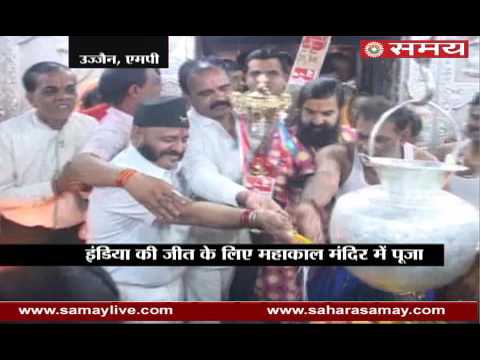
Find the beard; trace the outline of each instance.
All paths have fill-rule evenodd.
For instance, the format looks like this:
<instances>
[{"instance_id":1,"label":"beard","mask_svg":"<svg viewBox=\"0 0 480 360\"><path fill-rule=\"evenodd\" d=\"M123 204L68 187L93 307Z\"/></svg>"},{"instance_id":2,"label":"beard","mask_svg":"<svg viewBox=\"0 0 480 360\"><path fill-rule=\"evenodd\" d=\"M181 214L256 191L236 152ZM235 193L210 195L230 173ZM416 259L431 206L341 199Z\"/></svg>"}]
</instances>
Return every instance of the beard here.
<instances>
[{"instance_id":1,"label":"beard","mask_svg":"<svg viewBox=\"0 0 480 360\"><path fill-rule=\"evenodd\" d=\"M137 148L138 152L146 159L151 162L155 162L158 161L161 157L170 155L174 156L178 156L179 160L180 161L183 157L183 155L173 151L165 151L157 153L155 151L151 146L147 144L143 144Z\"/></svg>"},{"instance_id":2,"label":"beard","mask_svg":"<svg viewBox=\"0 0 480 360\"><path fill-rule=\"evenodd\" d=\"M326 124L320 126L309 124L305 125L300 122L299 125L297 137L303 145L312 147L316 149L319 149L325 146L337 143L340 130L340 124L338 120L337 123L333 126Z\"/></svg>"},{"instance_id":3,"label":"beard","mask_svg":"<svg viewBox=\"0 0 480 360\"><path fill-rule=\"evenodd\" d=\"M139 153L146 159L151 162L155 162L158 158L157 154L154 151L151 146L147 145L148 144L144 144L138 147L138 149Z\"/></svg>"}]
</instances>

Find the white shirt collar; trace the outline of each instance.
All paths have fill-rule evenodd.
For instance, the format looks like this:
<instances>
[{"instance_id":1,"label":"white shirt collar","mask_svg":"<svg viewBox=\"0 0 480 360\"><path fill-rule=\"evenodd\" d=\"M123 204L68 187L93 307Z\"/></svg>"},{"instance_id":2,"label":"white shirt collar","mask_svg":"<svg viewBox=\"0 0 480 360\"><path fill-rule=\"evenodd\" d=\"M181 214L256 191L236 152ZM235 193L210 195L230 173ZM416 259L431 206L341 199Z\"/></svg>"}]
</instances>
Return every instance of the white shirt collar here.
<instances>
[{"instance_id":1,"label":"white shirt collar","mask_svg":"<svg viewBox=\"0 0 480 360\"><path fill-rule=\"evenodd\" d=\"M193 125L198 126L211 126L215 124L221 125L217 121L211 118L204 116L199 113L192 107L188 112L188 117L192 119L192 121Z\"/></svg>"},{"instance_id":2,"label":"white shirt collar","mask_svg":"<svg viewBox=\"0 0 480 360\"><path fill-rule=\"evenodd\" d=\"M226 131L222 124L220 124L217 120L204 116L200 114L192 107L187 114L190 120L190 127L211 127L216 128L221 131L228 136L225 138L235 142L239 141L234 139L233 139L231 135ZM238 137L240 133L240 129L239 125L238 116L234 111L233 114L235 121L235 129Z\"/></svg>"},{"instance_id":3,"label":"white shirt collar","mask_svg":"<svg viewBox=\"0 0 480 360\"><path fill-rule=\"evenodd\" d=\"M113 115L113 116L123 118L127 120L132 120L133 122L133 116L123 111L112 106L107 110L107 113Z\"/></svg>"},{"instance_id":4,"label":"white shirt collar","mask_svg":"<svg viewBox=\"0 0 480 360\"><path fill-rule=\"evenodd\" d=\"M194 125L207 126L211 126L211 125L223 127L217 120L205 116L198 113L192 106L191 108L187 114L189 118L194 120L192 121ZM238 116L235 111L233 111L233 115L235 120L237 120Z\"/></svg>"}]
</instances>

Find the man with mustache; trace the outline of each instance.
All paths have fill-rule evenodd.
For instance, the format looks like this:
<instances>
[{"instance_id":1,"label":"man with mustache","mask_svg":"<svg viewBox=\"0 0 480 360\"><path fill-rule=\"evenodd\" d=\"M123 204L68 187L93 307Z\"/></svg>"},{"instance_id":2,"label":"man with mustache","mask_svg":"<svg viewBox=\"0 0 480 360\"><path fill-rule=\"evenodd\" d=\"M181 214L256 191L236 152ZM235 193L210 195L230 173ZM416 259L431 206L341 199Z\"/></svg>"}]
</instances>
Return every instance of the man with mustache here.
<instances>
[{"instance_id":1,"label":"man with mustache","mask_svg":"<svg viewBox=\"0 0 480 360\"><path fill-rule=\"evenodd\" d=\"M80 243L78 232L84 216L84 202L78 195L70 191L65 181L59 176L65 166L79 151L94 132L97 125L95 119L88 116L73 112L77 96L77 77L64 65L53 62L40 62L30 67L24 74L22 79L28 100L34 109L0 124L0 243Z\"/></svg>"},{"instance_id":2,"label":"man with mustache","mask_svg":"<svg viewBox=\"0 0 480 360\"><path fill-rule=\"evenodd\" d=\"M185 174L191 189L196 197L233 206L241 206L253 209L270 209L280 213L284 213L274 201L246 189L242 184L244 171L243 164L244 155L240 143L240 131L238 118L233 110L230 98L232 91L231 82L219 59L212 58L185 61L179 70L179 81L183 94L191 106L188 116L191 124L189 145L186 151L184 162ZM187 298L193 301L215 301L227 299L234 271L233 267L196 267L189 270L186 280ZM192 231L192 238L201 243L228 243L233 244L250 243L249 233L245 230L219 230L194 227Z\"/></svg>"},{"instance_id":3,"label":"man with mustache","mask_svg":"<svg viewBox=\"0 0 480 360\"><path fill-rule=\"evenodd\" d=\"M325 146L343 141L346 135L350 135L351 129L341 126L339 120L339 110L344 102L342 85L336 80L331 78L322 77L307 84L300 90L294 111L289 117L281 120L272 135L271 146L268 153L268 159L275 169L276 183L274 198L285 208L298 203L299 197L308 176L314 173L314 154ZM311 221L302 221L301 216L297 216L299 225L304 234L315 239L318 232ZM301 214L306 217L306 212Z\"/></svg>"},{"instance_id":4,"label":"man with mustache","mask_svg":"<svg viewBox=\"0 0 480 360\"><path fill-rule=\"evenodd\" d=\"M314 154L322 148L328 145L343 141L343 136L347 130L340 125L340 110L344 102L342 84L333 78L322 77L307 84L300 90L295 109L289 118L280 120L271 136L270 147L267 153L267 159L276 181L273 196L276 201L293 216L296 225L301 233L315 241L322 242L322 232L321 215L310 203L300 203L300 197L306 181L315 171ZM267 266L259 269L256 284L256 298L260 300L302 300L302 291L301 280L298 274L299 267L279 267ZM263 237L265 241L277 241L275 239ZM319 187L316 191L322 191Z\"/></svg>"}]
</instances>

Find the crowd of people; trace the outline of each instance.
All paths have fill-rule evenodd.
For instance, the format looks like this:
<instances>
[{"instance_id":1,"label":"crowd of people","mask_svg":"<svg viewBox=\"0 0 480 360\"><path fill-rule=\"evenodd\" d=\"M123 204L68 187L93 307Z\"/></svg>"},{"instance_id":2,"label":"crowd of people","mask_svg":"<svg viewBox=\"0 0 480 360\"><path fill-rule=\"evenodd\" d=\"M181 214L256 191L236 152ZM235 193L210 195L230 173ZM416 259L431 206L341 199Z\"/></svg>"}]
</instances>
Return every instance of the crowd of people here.
<instances>
[{"instance_id":1,"label":"crowd of people","mask_svg":"<svg viewBox=\"0 0 480 360\"><path fill-rule=\"evenodd\" d=\"M352 79L347 60L337 55L333 74L324 75L304 85L289 112L278 114L278 120L270 135L265 156L275 183L272 198L247 188L243 182L246 171L239 116L232 101L232 91L254 91L262 83L276 96L285 92L292 62L285 54L269 49L258 49L247 55L242 64L211 57L188 60L179 68L178 80L183 96L162 96L162 78L159 69L105 69L97 83L79 99L75 75L67 66L53 62L41 62L30 67L21 78L32 109L0 124L0 244L7 244L237 244L266 243L293 244L292 231L297 231L320 244L328 243L329 216L336 200L345 193L380 183L376 172L361 161L373 128L383 113L395 105L382 96L347 96L345 81ZM288 266L95 267L0 267L0 300L113 300L147 301L310 300L391 300L434 299L478 300L478 259L470 271L445 288L418 294L399 295L374 289L341 267L311 267L306 280L301 268ZM376 137L376 156L441 161L454 149L460 148L459 158L469 171L452 175L447 186L448 191L479 207L480 156L480 92L471 100L465 128L466 141L459 148L456 143L444 144L430 153L414 143L422 129L422 121L413 108L404 108L392 114Z\"/></svg>"}]
</instances>

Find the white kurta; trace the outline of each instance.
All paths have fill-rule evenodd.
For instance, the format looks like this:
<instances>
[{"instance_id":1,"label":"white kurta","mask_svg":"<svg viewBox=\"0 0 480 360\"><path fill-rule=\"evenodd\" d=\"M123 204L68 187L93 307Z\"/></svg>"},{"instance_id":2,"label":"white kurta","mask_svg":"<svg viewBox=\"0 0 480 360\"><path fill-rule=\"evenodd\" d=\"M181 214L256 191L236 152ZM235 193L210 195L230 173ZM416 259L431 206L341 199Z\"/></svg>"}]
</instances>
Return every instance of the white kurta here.
<instances>
[{"instance_id":1,"label":"white kurta","mask_svg":"<svg viewBox=\"0 0 480 360\"><path fill-rule=\"evenodd\" d=\"M80 197L72 193L65 193L60 196L55 196L52 187L51 182L62 170L65 164L71 160L83 147L98 126L96 120L91 117L74 112L61 130L54 130L38 119L35 110L31 110L17 117L6 121L0 124L0 215L16 223L29 227L40 226L57 229L70 227L81 223L84 218L83 204Z\"/></svg>"},{"instance_id":2,"label":"white kurta","mask_svg":"<svg viewBox=\"0 0 480 360\"><path fill-rule=\"evenodd\" d=\"M235 197L240 192L247 189L241 185L243 169L241 161L242 157L242 150L239 142L230 135L219 122L201 115L193 108L187 113L190 120L190 137L184 161L185 174L189 182L190 187L196 196L215 202L238 206ZM240 134L239 126L237 121L236 132Z\"/></svg>"},{"instance_id":3,"label":"white kurta","mask_svg":"<svg viewBox=\"0 0 480 360\"><path fill-rule=\"evenodd\" d=\"M187 243L189 226L181 225L160 225L154 215L132 197L122 188L106 187L104 188L95 188L90 196L90 203L87 218L89 232L88 239L90 243L103 244L152 244ZM183 301L183 278L185 267L167 267L163 266L153 267L121 267L105 267L119 287L122 300L143 301ZM186 195L186 189L179 173L179 168L173 171L163 169L145 159L133 146L129 146L112 160L112 164L123 167L131 168L150 176L164 180Z\"/></svg>"},{"instance_id":4,"label":"white kurta","mask_svg":"<svg viewBox=\"0 0 480 360\"><path fill-rule=\"evenodd\" d=\"M210 201L234 206L238 206L235 198L238 193L247 189L241 185L243 174L242 157L243 159L242 149L238 141L229 134L218 121L200 115L195 109L191 109L188 114L190 121L190 137L184 161L184 171L190 189L196 197ZM188 270L185 279L186 283L187 299L191 301L218 301L227 299L229 290L233 276L234 267L195 267ZM192 226L191 239L194 243L218 244L225 243L235 244L251 242L248 230L235 230L215 229ZM236 127L237 134L240 134L238 121Z\"/></svg>"}]
</instances>

